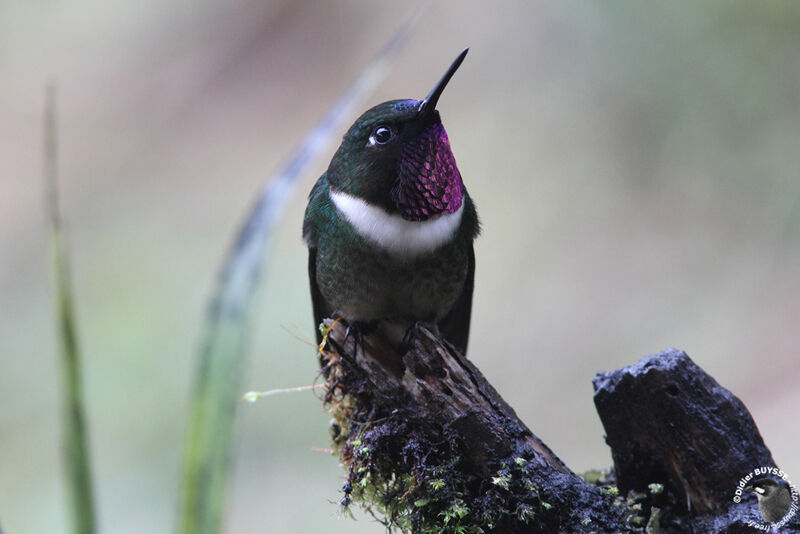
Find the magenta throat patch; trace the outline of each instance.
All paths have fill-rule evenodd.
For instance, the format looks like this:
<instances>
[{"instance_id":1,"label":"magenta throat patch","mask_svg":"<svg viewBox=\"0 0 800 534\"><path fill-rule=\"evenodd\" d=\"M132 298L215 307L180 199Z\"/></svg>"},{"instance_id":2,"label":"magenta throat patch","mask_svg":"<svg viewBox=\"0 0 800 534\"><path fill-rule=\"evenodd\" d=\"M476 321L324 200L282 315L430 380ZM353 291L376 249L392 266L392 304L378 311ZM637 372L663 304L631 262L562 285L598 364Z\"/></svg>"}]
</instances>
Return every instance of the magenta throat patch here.
<instances>
[{"instance_id":1,"label":"magenta throat patch","mask_svg":"<svg viewBox=\"0 0 800 534\"><path fill-rule=\"evenodd\" d=\"M450 147L449 141L443 125L439 123L433 125L417 138L406 143L400 157L398 181L392 191L392 195L404 219L415 221L422 221L441 214L457 212L463 202L463 183Z\"/></svg>"}]
</instances>

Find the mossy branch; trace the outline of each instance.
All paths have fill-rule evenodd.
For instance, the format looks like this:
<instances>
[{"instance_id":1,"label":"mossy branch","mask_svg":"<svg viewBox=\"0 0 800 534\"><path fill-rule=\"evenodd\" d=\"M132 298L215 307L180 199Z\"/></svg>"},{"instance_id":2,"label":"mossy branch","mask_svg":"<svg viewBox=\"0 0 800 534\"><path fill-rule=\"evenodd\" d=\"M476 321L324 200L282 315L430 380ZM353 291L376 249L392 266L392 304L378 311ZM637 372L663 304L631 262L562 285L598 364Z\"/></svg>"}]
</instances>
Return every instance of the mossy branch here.
<instances>
[{"instance_id":1,"label":"mossy branch","mask_svg":"<svg viewBox=\"0 0 800 534\"><path fill-rule=\"evenodd\" d=\"M613 372L597 377L595 384L603 407L621 403L627 407L610 409L627 423L614 428L613 439L651 447L628 447L623 467L608 431L621 485L617 486L614 473L584 478L573 473L525 425L474 365L445 341L422 327L412 329L407 347L399 351L377 333L348 337L346 323L326 321L328 332L319 359L328 388L323 400L334 417L332 432L334 446L347 472L341 503L345 508L356 502L392 531L408 533L633 533L740 533L758 512L754 505L736 507L731 500L741 469L771 460L748 413L736 398L678 351L664 352L618 372L626 377L612 380ZM664 392L651 388L654 368L663 370L661 379L686 391L669 402L657 398ZM740 451L721 458L716 448L689 449L688 443L736 444ZM701 489L704 508L686 506L686 485ZM607 430L614 420L607 410L599 410ZM634 476L632 465L653 467ZM781 532L800 532L796 524L784 526ZM693 424L676 425L691 414L696 418ZM675 446L685 448L684 454L675 454ZM736 433L736 440L721 439ZM704 463L714 468L703 472Z\"/></svg>"}]
</instances>

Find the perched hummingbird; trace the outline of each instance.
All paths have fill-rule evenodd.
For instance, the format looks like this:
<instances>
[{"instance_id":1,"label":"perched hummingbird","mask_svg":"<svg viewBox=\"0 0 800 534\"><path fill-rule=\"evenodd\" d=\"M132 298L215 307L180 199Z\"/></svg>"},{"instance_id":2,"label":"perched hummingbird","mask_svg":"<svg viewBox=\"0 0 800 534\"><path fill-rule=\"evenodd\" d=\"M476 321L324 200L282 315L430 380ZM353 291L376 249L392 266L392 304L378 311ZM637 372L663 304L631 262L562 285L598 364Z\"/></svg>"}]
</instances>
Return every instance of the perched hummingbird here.
<instances>
[{"instance_id":1,"label":"perched hummingbird","mask_svg":"<svg viewBox=\"0 0 800 534\"><path fill-rule=\"evenodd\" d=\"M325 317L341 316L352 324L363 326L378 323L402 325L406 330L418 322L438 327L440 334L463 354L466 350L469 332L475 263L473 241L479 232L477 213L463 183L436 106L443 90L468 53L466 48L455 60L427 97L422 100L393 100L375 106L359 117L346 133L327 170L318 180L311 191L303 223L303 238L309 249L309 273L314 319L317 327Z\"/></svg>"}]
</instances>

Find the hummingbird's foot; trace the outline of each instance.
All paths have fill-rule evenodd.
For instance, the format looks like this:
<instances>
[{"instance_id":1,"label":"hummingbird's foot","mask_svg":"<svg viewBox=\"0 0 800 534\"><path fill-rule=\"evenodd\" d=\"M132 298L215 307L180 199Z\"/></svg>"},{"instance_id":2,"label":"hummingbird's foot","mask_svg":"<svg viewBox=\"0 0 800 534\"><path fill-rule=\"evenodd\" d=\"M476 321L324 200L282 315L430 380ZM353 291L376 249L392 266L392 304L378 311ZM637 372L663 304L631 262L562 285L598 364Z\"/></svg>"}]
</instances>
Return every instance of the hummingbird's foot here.
<instances>
[{"instance_id":1,"label":"hummingbird's foot","mask_svg":"<svg viewBox=\"0 0 800 534\"><path fill-rule=\"evenodd\" d=\"M343 344L346 345L349 338L353 338L353 355L356 355L360 346L363 351L364 343L364 335L368 334L374 330L376 325L370 322L353 321L348 323L343 341Z\"/></svg>"},{"instance_id":2,"label":"hummingbird's foot","mask_svg":"<svg viewBox=\"0 0 800 534\"><path fill-rule=\"evenodd\" d=\"M438 335L439 333L438 325L434 322L418 320L406 329L406 330L399 348L402 354L406 353L410 347L412 339L416 336L419 328L423 327Z\"/></svg>"},{"instance_id":3,"label":"hummingbird's foot","mask_svg":"<svg viewBox=\"0 0 800 534\"><path fill-rule=\"evenodd\" d=\"M348 324L342 344L346 346L348 339L352 337L353 341L353 355L357 354L359 345L363 347L363 336L361 332L355 324Z\"/></svg>"}]
</instances>

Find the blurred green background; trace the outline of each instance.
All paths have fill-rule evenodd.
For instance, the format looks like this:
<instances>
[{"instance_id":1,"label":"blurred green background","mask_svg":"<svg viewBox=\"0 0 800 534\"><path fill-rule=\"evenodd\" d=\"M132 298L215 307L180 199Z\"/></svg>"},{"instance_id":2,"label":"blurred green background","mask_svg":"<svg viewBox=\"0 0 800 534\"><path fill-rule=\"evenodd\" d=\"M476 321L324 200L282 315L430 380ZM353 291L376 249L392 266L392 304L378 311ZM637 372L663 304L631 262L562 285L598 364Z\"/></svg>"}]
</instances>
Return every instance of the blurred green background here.
<instances>
[{"instance_id":1,"label":"blurred green background","mask_svg":"<svg viewBox=\"0 0 800 534\"><path fill-rule=\"evenodd\" d=\"M482 216L470 356L532 429L576 471L611 465L591 398L593 373L620 367L668 346L679 347L748 405L777 463L800 482L800 426L793 417L800 400L800 4L794 2L487 2L455 0L431 4L412 43L366 107L390 98L422 98L464 45L472 50L438 105L462 174ZM173 531L189 390L205 306L224 253L264 179L329 107L411 9L411 3L351 1L116 2L10 1L0 4L0 523L7 534L65 533L65 509L59 454L58 363L42 204L42 114L44 85L52 76L59 84L62 208L68 220L100 518L102 532L159 534ZM382 527L359 513L357 522L336 518L343 472L334 458L313 448L329 446L326 414L313 394L304 392L241 405L226 532L382 532ZM279 226L261 295L244 392L309 384L318 373L314 351L283 328L311 341L313 334L300 225L307 192L328 161L308 173Z\"/></svg>"}]
</instances>

